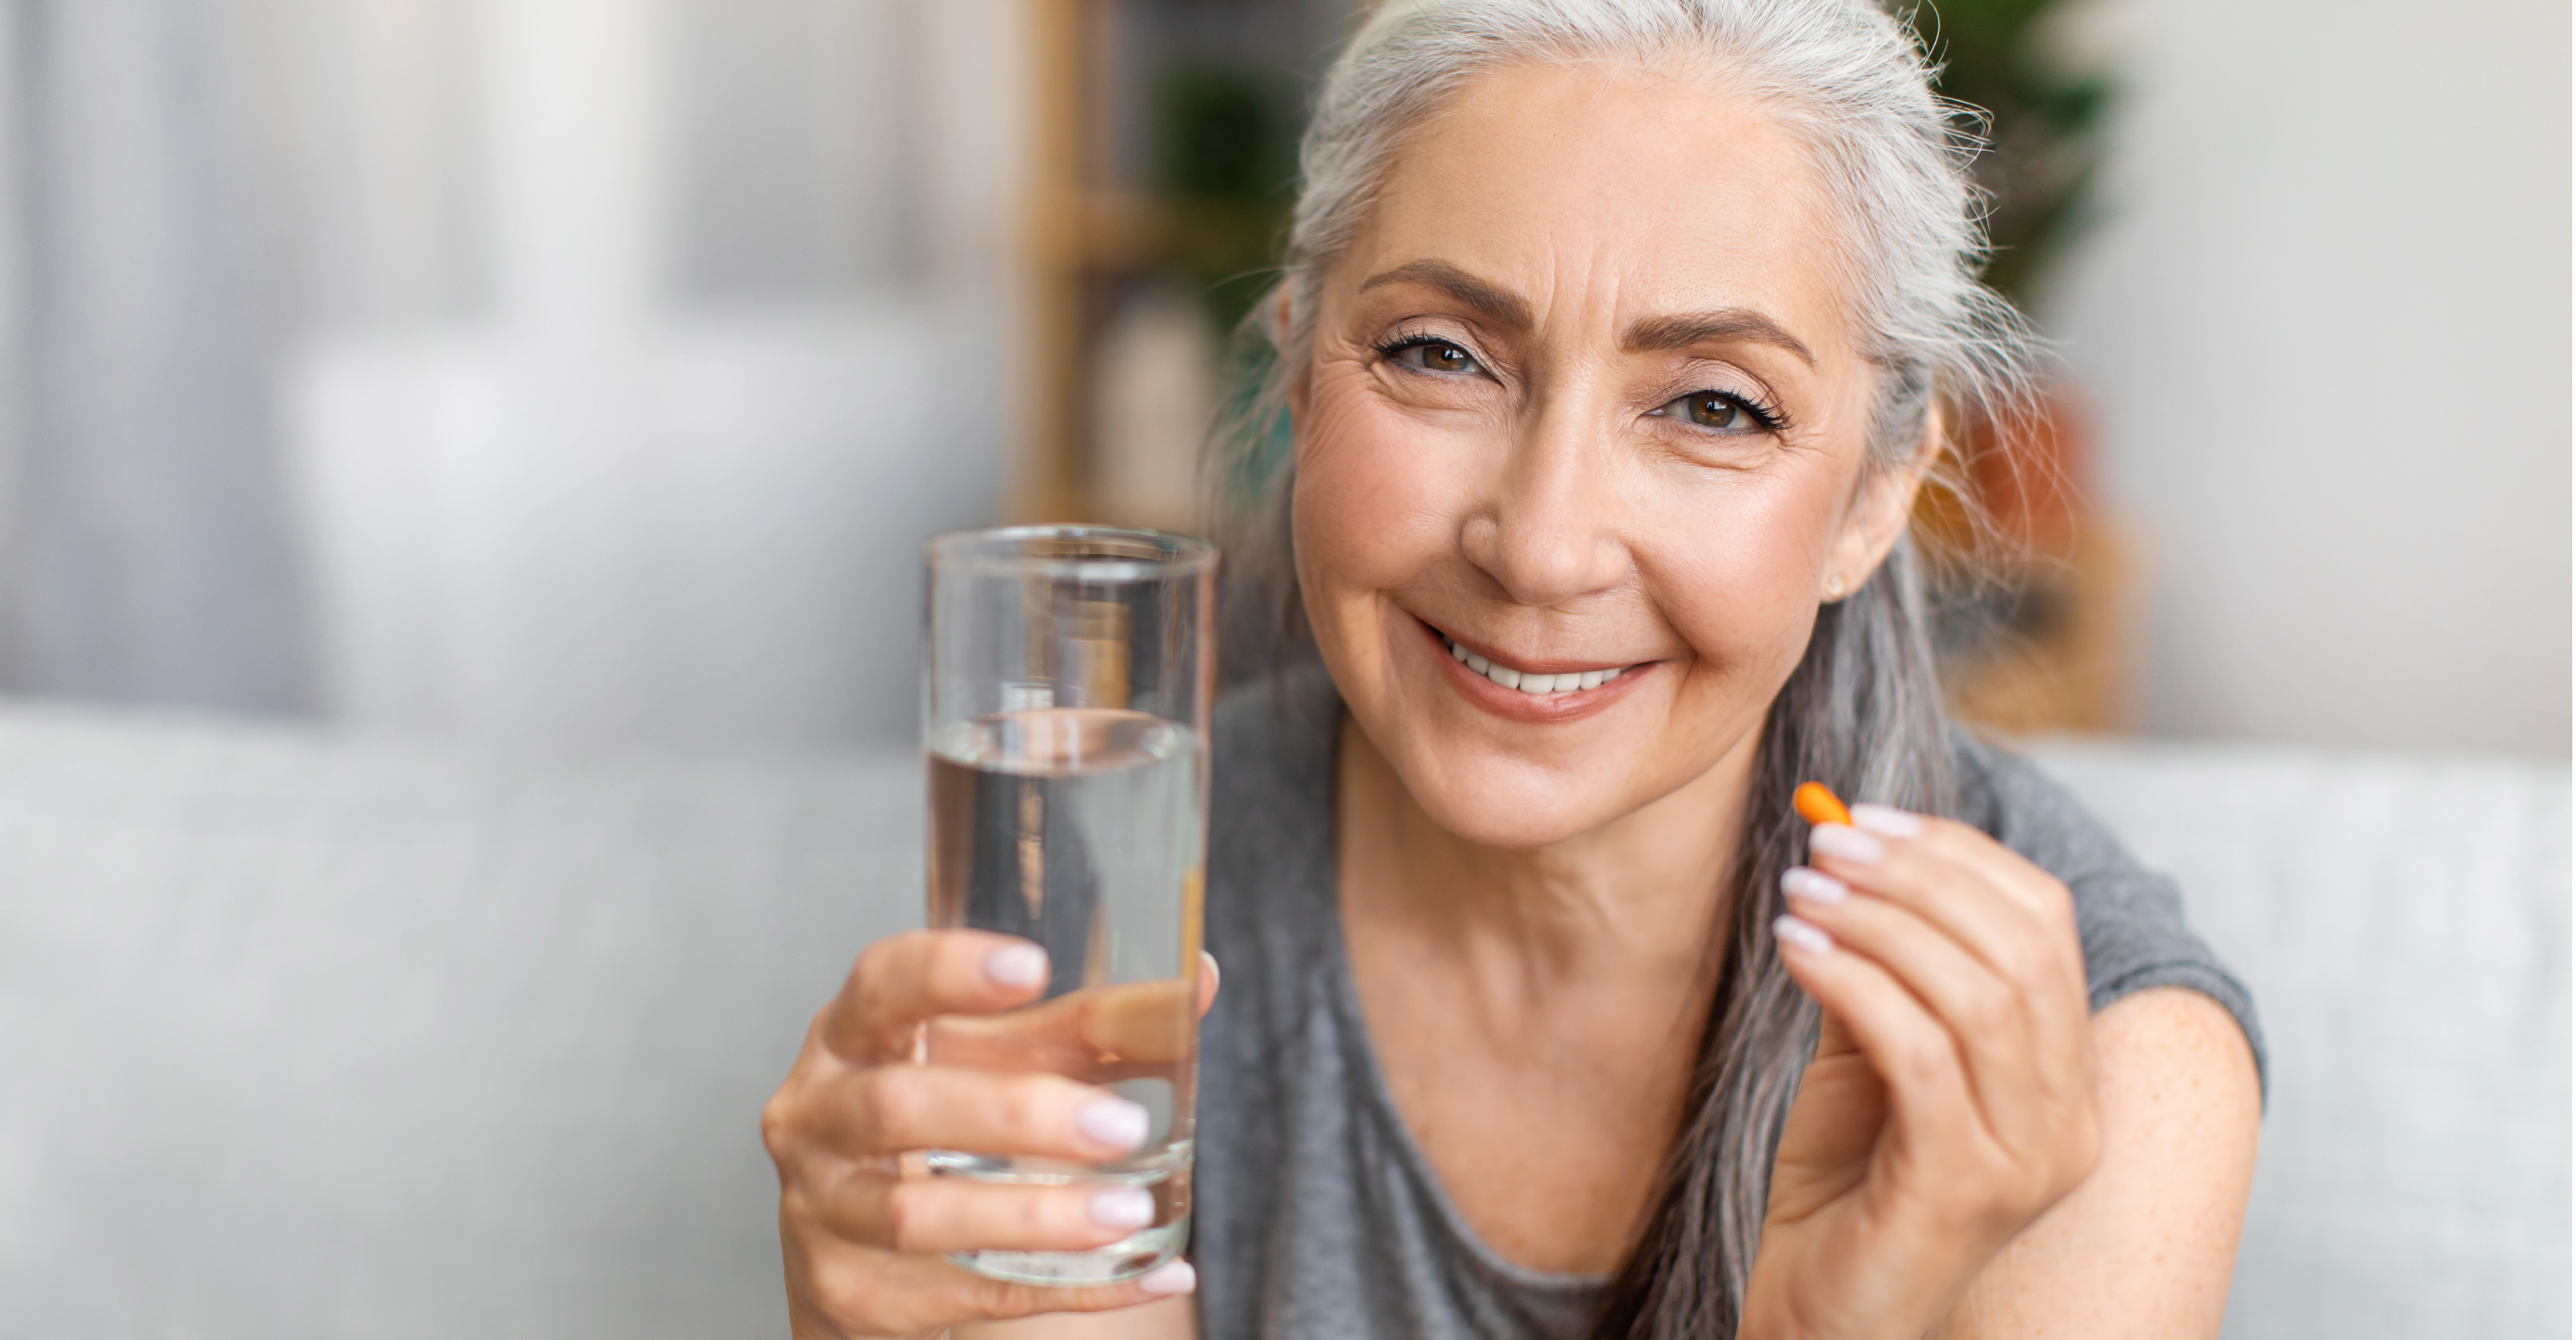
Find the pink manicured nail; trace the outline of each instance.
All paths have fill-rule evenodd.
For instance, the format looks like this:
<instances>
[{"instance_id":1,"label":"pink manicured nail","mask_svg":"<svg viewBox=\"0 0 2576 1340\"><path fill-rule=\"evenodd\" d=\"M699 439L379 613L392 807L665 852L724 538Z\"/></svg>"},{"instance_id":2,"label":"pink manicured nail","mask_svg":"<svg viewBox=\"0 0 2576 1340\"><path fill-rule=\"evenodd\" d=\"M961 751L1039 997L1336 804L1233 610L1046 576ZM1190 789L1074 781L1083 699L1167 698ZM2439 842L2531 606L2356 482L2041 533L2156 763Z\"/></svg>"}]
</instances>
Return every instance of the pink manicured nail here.
<instances>
[{"instance_id":1,"label":"pink manicured nail","mask_svg":"<svg viewBox=\"0 0 2576 1340\"><path fill-rule=\"evenodd\" d=\"M1131 1150L1143 1144L1150 1132L1151 1119L1145 1108L1134 1102L1117 1098L1104 1098L1088 1104L1078 1113L1077 1126L1083 1136L1098 1143L1123 1150Z\"/></svg>"},{"instance_id":2,"label":"pink manicured nail","mask_svg":"<svg viewBox=\"0 0 2576 1340\"><path fill-rule=\"evenodd\" d=\"M1812 852L1857 864L1874 864L1885 855L1884 845L1877 839L1852 828L1834 824L1822 824L1814 827L1809 835Z\"/></svg>"},{"instance_id":3,"label":"pink manicured nail","mask_svg":"<svg viewBox=\"0 0 2576 1340\"><path fill-rule=\"evenodd\" d=\"M1023 988L1045 984L1049 975L1049 960L1045 950L1035 945L1022 944L1004 947L991 953L984 962L984 970L988 978L1000 985Z\"/></svg>"},{"instance_id":4,"label":"pink manicured nail","mask_svg":"<svg viewBox=\"0 0 2576 1340\"><path fill-rule=\"evenodd\" d=\"M1151 1223L1155 1213L1152 1193L1135 1187L1101 1191L1092 1198L1088 1213L1093 1222L1105 1227L1125 1229L1141 1228Z\"/></svg>"},{"instance_id":5,"label":"pink manicured nail","mask_svg":"<svg viewBox=\"0 0 2576 1340\"><path fill-rule=\"evenodd\" d=\"M1892 807L1873 804L1861 804L1850 807L1853 826L1885 837L1906 838L1918 835L1923 831L1923 821L1919 815Z\"/></svg>"},{"instance_id":6,"label":"pink manicured nail","mask_svg":"<svg viewBox=\"0 0 2576 1340\"><path fill-rule=\"evenodd\" d=\"M1831 905L1843 902L1850 896L1850 889L1840 881L1809 868L1801 866L1784 871L1780 881L1783 891L1790 896L1823 905Z\"/></svg>"},{"instance_id":7,"label":"pink manicured nail","mask_svg":"<svg viewBox=\"0 0 2576 1340\"><path fill-rule=\"evenodd\" d=\"M1186 1261L1176 1259L1157 1268L1136 1281L1140 1289L1150 1294L1167 1295L1188 1293L1194 1291L1196 1279L1194 1268Z\"/></svg>"},{"instance_id":8,"label":"pink manicured nail","mask_svg":"<svg viewBox=\"0 0 2576 1340\"><path fill-rule=\"evenodd\" d=\"M1829 952L1835 947L1832 940L1822 929L1792 916L1784 915L1775 920L1773 927L1776 939L1783 944L1804 952L1821 955Z\"/></svg>"}]
</instances>

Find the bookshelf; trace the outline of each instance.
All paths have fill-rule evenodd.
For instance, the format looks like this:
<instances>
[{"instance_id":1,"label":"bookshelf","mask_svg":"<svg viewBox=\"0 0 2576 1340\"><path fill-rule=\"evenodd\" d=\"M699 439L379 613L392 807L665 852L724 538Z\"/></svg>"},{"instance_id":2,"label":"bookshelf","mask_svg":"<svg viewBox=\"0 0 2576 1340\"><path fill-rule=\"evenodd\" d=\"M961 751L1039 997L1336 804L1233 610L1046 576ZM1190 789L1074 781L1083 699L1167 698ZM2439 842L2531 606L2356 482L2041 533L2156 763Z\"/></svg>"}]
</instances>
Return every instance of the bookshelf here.
<instances>
[{"instance_id":1,"label":"bookshelf","mask_svg":"<svg viewBox=\"0 0 2576 1340\"><path fill-rule=\"evenodd\" d=\"M1195 447L1222 391L1218 365L1226 329L1258 289L1290 197L1295 136L1307 88L1351 19L1352 0L1025 0L1031 20L1030 145L1024 249L1028 343L1037 373L1006 510L1015 521L1074 520L1175 527L1185 525Z\"/></svg>"}]
</instances>

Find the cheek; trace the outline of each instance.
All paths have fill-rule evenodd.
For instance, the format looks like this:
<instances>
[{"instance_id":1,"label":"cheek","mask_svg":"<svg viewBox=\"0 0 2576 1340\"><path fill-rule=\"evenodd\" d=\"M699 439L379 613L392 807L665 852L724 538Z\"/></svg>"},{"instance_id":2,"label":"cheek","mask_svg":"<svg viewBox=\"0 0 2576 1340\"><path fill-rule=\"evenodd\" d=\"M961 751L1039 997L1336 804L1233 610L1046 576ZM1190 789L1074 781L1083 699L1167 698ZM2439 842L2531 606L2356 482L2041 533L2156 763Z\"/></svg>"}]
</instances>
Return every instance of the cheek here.
<instances>
[{"instance_id":1,"label":"cheek","mask_svg":"<svg viewBox=\"0 0 2576 1340\"><path fill-rule=\"evenodd\" d=\"M1453 512L1459 472L1448 468L1435 437L1397 411L1349 386L1347 377L1319 376L1306 419L1299 425L1293 515L1298 570L1310 602L1333 603L1405 585L1452 549L1456 528Z\"/></svg>"},{"instance_id":2,"label":"cheek","mask_svg":"<svg viewBox=\"0 0 2576 1340\"><path fill-rule=\"evenodd\" d=\"M1717 480L1698 488L1668 490L1660 502L1640 510L1652 520L1640 530L1635 550L1642 576L1674 631L1699 654L1700 668L1729 680L1783 678L1805 648L1817 602L1817 580L1838 513L1830 479L1771 479L1755 481Z\"/></svg>"}]
</instances>

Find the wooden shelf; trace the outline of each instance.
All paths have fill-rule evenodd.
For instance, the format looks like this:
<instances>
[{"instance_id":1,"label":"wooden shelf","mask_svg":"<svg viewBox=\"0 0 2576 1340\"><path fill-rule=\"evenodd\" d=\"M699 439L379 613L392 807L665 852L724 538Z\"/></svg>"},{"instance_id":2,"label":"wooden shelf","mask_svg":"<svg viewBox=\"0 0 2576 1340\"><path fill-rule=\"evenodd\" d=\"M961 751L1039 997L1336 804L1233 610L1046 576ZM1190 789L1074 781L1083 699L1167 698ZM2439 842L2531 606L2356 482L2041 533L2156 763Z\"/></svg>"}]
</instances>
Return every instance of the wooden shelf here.
<instances>
[{"instance_id":1,"label":"wooden shelf","mask_svg":"<svg viewBox=\"0 0 2576 1340\"><path fill-rule=\"evenodd\" d=\"M1010 465L1005 514L1015 523L1082 519L1077 455L1083 337L1080 281L1088 234L1084 201L1092 93L1091 52L1097 49L1106 8L1101 0L1022 0L1030 41L1027 204L1021 235L1030 398L1024 409L1020 448Z\"/></svg>"},{"instance_id":2,"label":"wooden shelf","mask_svg":"<svg viewBox=\"0 0 2576 1340\"><path fill-rule=\"evenodd\" d=\"M1267 248L1246 238L1269 232L1276 204L1247 204L1236 185L1178 186L1204 180L1164 162L1166 97L1189 96L1194 68L1252 80L1310 78L1304 66L1327 38L1311 0L1232 0L1220 7L1197 0L1023 0L1030 34L1029 136L1021 260L1026 291L1024 340L1031 376L1004 510L1014 521L1172 519L1171 500L1105 495L1133 491L1135 453L1120 456L1092 440L1133 403L1134 379L1124 380L1103 360L1136 330L1137 305L1185 288L1208 305L1208 359L1216 361L1234 275L1259 275L1268 264ZM1244 160L1275 165L1277 120L1255 117Z\"/></svg>"}]
</instances>

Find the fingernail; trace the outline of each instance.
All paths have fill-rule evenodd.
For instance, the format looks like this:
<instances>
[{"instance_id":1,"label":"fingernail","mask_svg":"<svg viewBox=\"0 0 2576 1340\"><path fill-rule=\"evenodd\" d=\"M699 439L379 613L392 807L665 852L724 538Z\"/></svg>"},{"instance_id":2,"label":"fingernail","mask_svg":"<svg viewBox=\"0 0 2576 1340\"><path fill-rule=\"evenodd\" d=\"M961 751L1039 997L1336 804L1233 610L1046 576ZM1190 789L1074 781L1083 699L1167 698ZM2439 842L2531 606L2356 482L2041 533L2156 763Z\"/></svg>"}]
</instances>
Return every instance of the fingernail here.
<instances>
[{"instance_id":1,"label":"fingernail","mask_svg":"<svg viewBox=\"0 0 2576 1340\"><path fill-rule=\"evenodd\" d=\"M1885 856L1885 848L1879 840L1852 828L1833 823L1814 826L1810 834L1810 847L1813 852L1858 864L1871 864Z\"/></svg>"},{"instance_id":2,"label":"fingernail","mask_svg":"<svg viewBox=\"0 0 2576 1340\"><path fill-rule=\"evenodd\" d=\"M1854 827L1887 837L1904 838L1916 836L1923 831L1923 821L1919 815L1892 807L1873 804L1859 804L1849 808Z\"/></svg>"},{"instance_id":3,"label":"fingernail","mask_svg":"<svg viewBox=\"0 0 2576 1340\"><path fill-rule=\"evenodd\" d=\"M1157 1268L1137 1280L1138 1287L1148 1293L1162 1295L1180 1294L1194 1291L1196 1279L1194 1268L1186 1261L1177 1259Z\"/></svg>"},{"instance_id":4,"label":"fingernail","mask_svg":"<svg viewBox=\"0 0 2576 1340\"><path fill-rule=\"evenodd\" d=\"M1106 1227L1126 1229L1140 1228L1151 1224L1155 1213L1152 1193L1130 1187L1099 1192L1093 1197L1088 1211L1094 1223Z\"/></svg>"},{"instance_id":5,"label":"fingernail","mask_svg":"<svg viewBox=\"0 0 2576 1340\"><path fill-rule=\"evenodd\" d=\"M984 969L989 979L1001 985L1022 988L1045 984L1049 975L1049 960L1045 951L1036 945L1020 944L1005 947L994 951L985 960Z\"/></svg>"},{"instance_id":6,"label":"fingernail","mask_svg":"<svg viewBox=\"0 0 2576 1340\"><path fill-rule=\"evenodd\" d=\"M1789 896L1828 906L1841 903L1849 897L1850 891L1842 882L1807 867L1799 866L1784 871L1780 879L1781 888Z\"/></svg>"},{"instance_id":7,"label":"fingernail","mask_svg":"<svg viewBox=\"0 0 2576 1340\"><path fill-rule=\"evenodd\" d=\"M1784 915L1773 922L1774 937L1781 943L1811 954L1826 954L1834 948L1833 940L1821 929L1794 916Z\"/></svg>"},{"instance_id":8,"label":"fingernail","mask_svg":"<svg viewBox=\"0 0 2576 1340\"><path fill-rule=\"evenodd\" d=\"M1123 1150L1131 1150L1143 1144L1150 1132L1150 1116L1143 1106L1123 1099L1107 1098L1087 1104L1078 1115L1077 1126L1083 1136L1097 1143Z\"/></svg>"}]
</instances>

